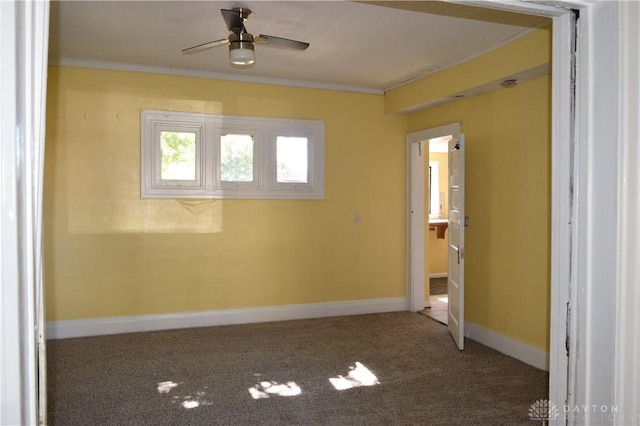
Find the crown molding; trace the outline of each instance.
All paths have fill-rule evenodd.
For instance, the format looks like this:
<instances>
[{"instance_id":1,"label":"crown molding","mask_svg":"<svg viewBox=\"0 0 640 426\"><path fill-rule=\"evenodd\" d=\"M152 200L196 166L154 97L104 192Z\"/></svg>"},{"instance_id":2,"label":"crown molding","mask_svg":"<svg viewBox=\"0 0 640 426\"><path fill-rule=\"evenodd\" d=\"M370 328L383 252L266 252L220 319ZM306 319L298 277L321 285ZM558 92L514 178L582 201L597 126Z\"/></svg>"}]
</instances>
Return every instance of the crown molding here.
<instances>
[{"instance_id":1,"label":"crown molding","mask_svg":"<svg viewBox=\"0 0 640 426\"><path fill-rule=\"evenodd\" d=\"M55 61L50 61L49 65L59 66L132 72L160 74L221 80L293 87L306 88L377 95L385 95L383 90L362 87L297 80L293 80L277 78L252 76L228 73L221 73L184 69L180 68L149 66L145 65L127 63L103 61L72 59L74 58L62 58Z\"/></svg>"}]
</instances>

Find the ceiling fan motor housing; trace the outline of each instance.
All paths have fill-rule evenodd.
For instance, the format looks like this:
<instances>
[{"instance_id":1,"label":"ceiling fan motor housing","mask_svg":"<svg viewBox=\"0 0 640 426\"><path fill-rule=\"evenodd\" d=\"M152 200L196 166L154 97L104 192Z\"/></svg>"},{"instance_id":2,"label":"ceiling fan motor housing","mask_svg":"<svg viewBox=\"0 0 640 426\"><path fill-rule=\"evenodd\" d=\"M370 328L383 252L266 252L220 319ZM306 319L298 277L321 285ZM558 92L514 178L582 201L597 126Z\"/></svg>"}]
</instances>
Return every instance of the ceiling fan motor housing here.
<instances>
[{"instance_id":1,"label":"ceiling fan motor housing","mask_svg":"<svg viewBox=\"0 0 640 426\"><path fill-rule=\"evenodd\" d=\"M230 62L234 65L246 66L251 65L255 62L254 43L254 38L252 34L244 32L234 33L229 34L229 56Z\"/></svg>"}]
</instances>

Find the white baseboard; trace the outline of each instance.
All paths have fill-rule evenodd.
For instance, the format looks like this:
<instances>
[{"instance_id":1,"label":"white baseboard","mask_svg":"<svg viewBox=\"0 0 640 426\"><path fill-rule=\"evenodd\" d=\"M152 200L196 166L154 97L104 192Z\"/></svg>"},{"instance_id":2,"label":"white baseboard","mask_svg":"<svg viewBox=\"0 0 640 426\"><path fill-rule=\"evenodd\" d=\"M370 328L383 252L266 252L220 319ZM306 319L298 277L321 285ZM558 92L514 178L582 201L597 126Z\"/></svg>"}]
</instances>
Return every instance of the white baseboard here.
<instances>
[{"instance_id":1,"label":"white baseboard","mask_svg":"<svg viewBox=\"0 0 640 426\"><path fill-rule=\"evenodd\" d=\"M448 277L448 272L444 272L442 273L434 273L429 275L429 278L444 278Z\"/></svg>"},{"instance_id":2,"label":"white baseboard","mask_svg":"<svg viewBox=\"0 0 640 426\"><path fill-rule=\"evenodd\" d=\"M127 316L54 321L47 322L47 339L57 339L115 334L211 326L290 320L375 313L406 311L407 303L404 297L398 298L370 299L348 301L263 307L195 312L133 316Z\"/></svg>"},{"instance_id":3,"label":"white baseboard","mask_svg":"<svg viewBox=\"0 0 640 426\"><path fill-rule=\"evenodd\" d=\"M503 335L487 329L473 323L465 322L465 337L469 338L528 364L543 370L549 371L549 353L534 347L515 340Z\"/></svg>"}]
</instances>

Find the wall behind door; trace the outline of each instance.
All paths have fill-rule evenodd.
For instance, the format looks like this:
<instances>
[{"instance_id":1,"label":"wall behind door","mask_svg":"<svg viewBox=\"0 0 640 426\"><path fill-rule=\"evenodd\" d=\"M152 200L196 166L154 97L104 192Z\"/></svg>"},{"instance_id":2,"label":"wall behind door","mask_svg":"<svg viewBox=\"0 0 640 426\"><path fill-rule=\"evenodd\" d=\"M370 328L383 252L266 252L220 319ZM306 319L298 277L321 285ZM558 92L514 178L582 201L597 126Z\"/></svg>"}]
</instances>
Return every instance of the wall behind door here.
<instances>
[{"instance_id":1,"label":"wall behind door","mask_svg":"<svg viewBox=\"0 0 640 426\"><path fill-rule=\"evenodd\" d=\"M48 321L183 312L399 297L405 296L405 151L406 117L384 113L384 96L151 74L58 67L49 68L44 200L46 295ZM141 108L234 115L323 120L325 124L326 190L324 200L218 200L140 199L140 113ZM354 223L355 213L361 216L361 223Z\"/></svg>"},{"instance_id":2,"label":"wall behind door","mask_svg":"<svg viewBox=\"0 0 640 426\"><path fill-rule=\"evenodd\" d=\"M446 275L448 270L447 258L448 250L448 233L445 231L445 238L441 239L437 238L435 230L429 230L428 235L428 239L427 262L429 266L429 275ZM439 161L439 185L438 192L443 194L443 206L442 204L443 219L448 217L448 153L429 152L429 161Z\"/></svg>"},{"instance_id":3,"label":"wall behind door","mask_svg":"<svg viewBox=\"0 0 640 426\"><path fill-rule=\"evenodd\" d=\"M471 225L466 229L465 284L465 320L548 352L549 337L550 269L550 211L551 99L550 76L543 76L509 89L503 89L409 115L409 132L431 128L460 121L466 140L466 210Z\"/></svg>"}]
</instances>

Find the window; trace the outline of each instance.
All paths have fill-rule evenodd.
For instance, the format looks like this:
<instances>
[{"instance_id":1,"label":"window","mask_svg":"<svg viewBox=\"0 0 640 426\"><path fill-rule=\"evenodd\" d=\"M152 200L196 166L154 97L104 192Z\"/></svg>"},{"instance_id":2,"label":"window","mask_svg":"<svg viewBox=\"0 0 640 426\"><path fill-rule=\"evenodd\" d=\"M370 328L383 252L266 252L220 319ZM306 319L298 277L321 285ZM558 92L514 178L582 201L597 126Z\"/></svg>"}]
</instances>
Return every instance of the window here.
<instances>
[{"instance_id":1,"label":"window","mask_svg":"<svg viewBox=\"0 0 640 426\"><path fill-rule=\"evenodd\" d=\"M142 155L141 192L143 198L239 198L320 199L324 197L324 125L321 121L272 119L158 111L142 111L141 151Z\"/></svg>"},{"instance_id":2,"label":"window","mask_svg":"<svg viewBox=\"0 0 640 426\"><path fill-rule=\"evenodd\" d=\"M304 137L298 137L278 136L276 140L276 183L308 183L308 140Z\"/></svg>"},{"instance_id":3,"label":"window","mask_svg":"<svg viewBox=\"0 0 640 426\"><path fill-rule=\"evenodd\" d=\"M254 182L254 136L250 134L222 134L220 138L220 180L223 182Z\"/></svg>"},{"instance_id":4,"label":"window","mask_svg":"<svg viewBox=\"0 0 640 426\"><path fill-rule=\"evenodd\" d=\"M196 163L196 132L167 131L160 131L160 149L161 155L160 182L183 181L196 181L197 170Z\"/></svg>"}]
</instances>

